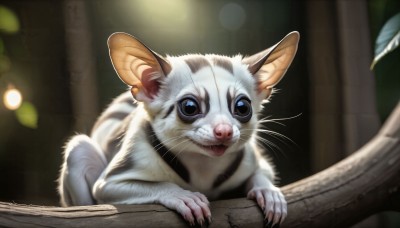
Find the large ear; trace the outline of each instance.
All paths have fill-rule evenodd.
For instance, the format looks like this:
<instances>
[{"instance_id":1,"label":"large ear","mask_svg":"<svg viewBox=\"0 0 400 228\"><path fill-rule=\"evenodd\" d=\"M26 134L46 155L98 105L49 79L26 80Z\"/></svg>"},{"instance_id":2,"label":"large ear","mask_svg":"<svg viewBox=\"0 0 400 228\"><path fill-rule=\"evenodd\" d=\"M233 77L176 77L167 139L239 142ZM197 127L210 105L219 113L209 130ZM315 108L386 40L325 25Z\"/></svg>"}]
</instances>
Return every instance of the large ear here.
<instances>
[{"instance_id":1,"label":"large ear","mask_svg":"<svg viewBox=\"0 0 400 228\"><path fill-rule=\"evenodd\" d=\"M171 66L164 58L147 47L136 38L126 33L113 33L108 40L108 44L110 57L115 70L122 81L131 86L131 91L136 100L149 102L152 101L159 91L161 82L171 71Z\"/></svg>"},{"instance_id":2,"label":"large ear","mask_svg":"<svg viewBox=\"0 0 400 228\"><path fill-rule=\"evenodd\" d=\"M292 61L296 53L300 36L298 32L294 31L285 36L282 40L273 46L263 51L251 56L243 58L243 63L248 65L248 68L251 74L252 74L256 77L257 81L258 92L264 94L264 98L270 95L273 87L280 81L286 72Z\"/></svg>"}]
</instances>

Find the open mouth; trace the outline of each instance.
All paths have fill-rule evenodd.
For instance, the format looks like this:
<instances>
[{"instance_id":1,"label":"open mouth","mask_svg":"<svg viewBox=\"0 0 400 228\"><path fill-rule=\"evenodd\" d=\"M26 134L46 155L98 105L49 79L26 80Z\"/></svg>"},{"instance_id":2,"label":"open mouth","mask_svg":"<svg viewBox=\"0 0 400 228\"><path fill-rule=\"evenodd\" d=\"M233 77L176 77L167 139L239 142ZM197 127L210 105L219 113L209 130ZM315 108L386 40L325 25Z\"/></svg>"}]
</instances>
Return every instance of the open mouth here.
<instances>
[{"instance_id":1,"label":"open mouth","mask_svg":"<svg viewBox=\"0 0 400 228\"><path fill-rule=\"evenodd\" d=\"M199 147L209 152L213 155L218 156L222 156L228 148L228 146L222 144L216 145L202 145L192 140L191 141Z\"/></svg>"},{"instance_id":2,"label":"open mouth","mask_svg":"<svg viewBox=\"0 0 400 228\"><path fill-rule=\"evenodd\" d=\"M207 149L205 150L211 151L214 155L219 156L220 156L224 154L228 147L224 145L213 145L211 146L203 146L203 148Z\"/></svg>"}]
</instances>

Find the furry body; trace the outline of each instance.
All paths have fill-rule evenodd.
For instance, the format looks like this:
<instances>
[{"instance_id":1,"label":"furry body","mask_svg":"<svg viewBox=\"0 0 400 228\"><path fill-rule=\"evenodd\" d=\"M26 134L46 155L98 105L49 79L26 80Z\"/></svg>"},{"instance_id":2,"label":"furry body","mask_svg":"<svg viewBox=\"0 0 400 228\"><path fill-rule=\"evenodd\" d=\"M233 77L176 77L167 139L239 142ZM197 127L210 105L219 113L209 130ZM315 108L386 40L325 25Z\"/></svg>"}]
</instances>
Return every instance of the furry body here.
<instances>
[{"instance_id":1,"label":"furry body","mask_svg":"<svg viewBox=\"0 0 400 228\"><path fill-rule=\"evenodd\" d=\"M209 201L222 197L229 192L255 199L263 210L267 220L274 224L282 223L287 213L285 198L279 189L273 185L275 175L270 163L263 157L255 142L255 137L261 104L268 98L274 85L280 80L290 63L297 48L298 34L290 35L272 48L248 58L240 56L230 57L215 55L190 55L163 58L149 49L138 40L124 33L116 33L109 39L110 55L119 77L131 87L131 93L127 92L115 99L99 118L94 127L90 136L80 135L75 136L67 143L59 184L62 205L83 205L101 203L126 204L159 203L177 211L191 224L211 222L211 214L209 208Z\"/></svg>"}]
</instances>

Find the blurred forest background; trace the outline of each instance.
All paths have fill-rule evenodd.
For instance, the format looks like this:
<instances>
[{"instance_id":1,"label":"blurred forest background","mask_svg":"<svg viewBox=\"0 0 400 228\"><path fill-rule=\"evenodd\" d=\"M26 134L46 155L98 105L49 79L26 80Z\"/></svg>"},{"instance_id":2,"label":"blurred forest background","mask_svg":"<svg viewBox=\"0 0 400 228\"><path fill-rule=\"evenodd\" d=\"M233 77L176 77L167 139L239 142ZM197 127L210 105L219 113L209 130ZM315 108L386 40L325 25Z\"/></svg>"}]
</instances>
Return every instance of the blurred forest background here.
<instances>
[{"instance_id":1,"label":"blurred forest background","mask_svg":"<svg viewBox=\"0 0 400 228\"><path fill-rule=\"evenodd\" d=\"M369 68L373 58L374 44L380 30L387 20L400 11L400 0L333 0L263 0L237 1L219 0L214 1L184 0L121 0L117 1L97 0L0 0L0 173L2 180L0 191L0 200L17 203L47 205L58 205L56 181L62 160L62 148L69 137L76 133L89 133L95 119L111 100L127 88L118 78L111 64L106 43L108 36L114 32L127 32L139 38L151 48L160 54L179 55L189 53L213 53L229 55L238 54L251 55L273 45L290 31L297 30L301 35L299 50L291 67L278 86L279 91L266 106L263 115L273 119L286 119L278 121L284 125L269 123L264 127L289 137L292 141L270 135L262 135L273 143L265 146L276 165L280 178L279 185L284 185L308 176L337 162L358 149L374 135L400 98L400 49L390 53L371 72ZM399 214L386 213L369 219L368 223L388 227L399 227Z\"/></svg>"}]
</instances>

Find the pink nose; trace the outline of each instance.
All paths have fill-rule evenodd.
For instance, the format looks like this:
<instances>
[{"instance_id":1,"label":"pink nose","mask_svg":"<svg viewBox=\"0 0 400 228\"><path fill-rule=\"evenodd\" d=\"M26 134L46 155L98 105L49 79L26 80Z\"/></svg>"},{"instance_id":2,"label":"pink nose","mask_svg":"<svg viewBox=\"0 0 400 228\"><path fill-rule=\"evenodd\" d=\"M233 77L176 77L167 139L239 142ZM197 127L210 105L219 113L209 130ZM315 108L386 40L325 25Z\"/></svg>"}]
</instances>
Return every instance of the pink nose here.
<instances>
[{"instance_id":1,"label":"pink nose","mask_svg":"<svg viewBox=\"0 0 400 228\"><path fill-rule=\"evenodd\" d=\"M217 140L222 141L226 141L231 139L232 137L233 130L231 125L225 124L218 124L214 129L214 135Z\"/></svg>"}]
</instances>

